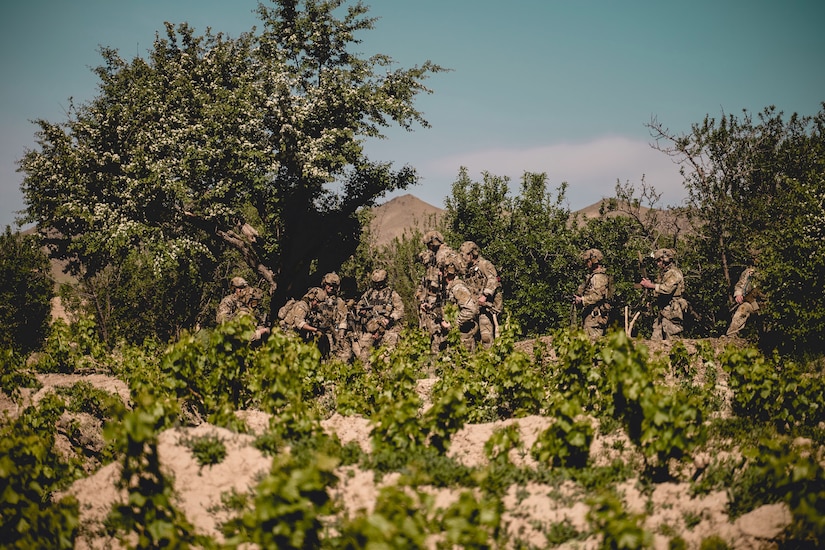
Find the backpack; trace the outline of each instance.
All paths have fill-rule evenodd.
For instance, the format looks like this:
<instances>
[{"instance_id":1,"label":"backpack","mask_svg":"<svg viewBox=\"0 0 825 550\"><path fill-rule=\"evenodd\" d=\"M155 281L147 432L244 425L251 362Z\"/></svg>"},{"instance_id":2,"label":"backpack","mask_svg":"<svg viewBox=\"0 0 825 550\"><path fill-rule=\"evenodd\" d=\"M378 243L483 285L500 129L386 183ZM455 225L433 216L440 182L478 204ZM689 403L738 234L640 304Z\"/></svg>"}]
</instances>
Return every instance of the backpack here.
<instances>
[{"instance_id":1,"label":"backpack","mask_svg":"<svg viewBox=\"0 0 825 550\"><path fill-rule=\"evenodd\" d=\"M294 307L298 300L291 298L278 310L278 318L282 327L291 327L294 322Z\"/></svg>"}]
</instances>

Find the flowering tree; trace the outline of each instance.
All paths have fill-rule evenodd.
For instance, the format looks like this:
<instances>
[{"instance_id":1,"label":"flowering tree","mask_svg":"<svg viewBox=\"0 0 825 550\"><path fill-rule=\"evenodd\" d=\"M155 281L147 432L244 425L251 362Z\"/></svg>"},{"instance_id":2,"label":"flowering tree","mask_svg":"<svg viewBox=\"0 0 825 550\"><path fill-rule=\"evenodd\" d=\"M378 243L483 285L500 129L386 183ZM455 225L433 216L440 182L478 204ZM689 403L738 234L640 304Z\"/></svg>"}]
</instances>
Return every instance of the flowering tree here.
<instances>
[{"instance_id":1,"label":"flowering tree","mask_svg":"<svg viewBox=\"0 0 825 550\"><path fill-rule=\"evenodd\" d=\"M282 296L302 291L319 272L338 266L356 247L360 230L356 212L391 190L405 188L417 179L411 167L393 171L390 163L369 161L362 148L365 137L381 137L381 129L395 123L407 129L429 125L412 103L419 93L431 93L422 83L430 74L444 69L428 61L411 69L391 69L392 59L384 54L363 58L349 51L358 31L371 29L375 21L360 2L343 8L344 0L277 0L257 6L262 26L232 39L220 33L197 36L187 24L166 24L165 37L158 35L146 59L123 60L115 50L102 48L103 65L94 70L100 80L98 96L84 105L70 105L67 121L58 124L38 119L38 149L27 152L21 162L27 222L35 222L56 257L68 260L73 273L89 277L138 249L150 256L158 274L207 259L211 265L234 253Z\"/></svg>"}]
</instances>

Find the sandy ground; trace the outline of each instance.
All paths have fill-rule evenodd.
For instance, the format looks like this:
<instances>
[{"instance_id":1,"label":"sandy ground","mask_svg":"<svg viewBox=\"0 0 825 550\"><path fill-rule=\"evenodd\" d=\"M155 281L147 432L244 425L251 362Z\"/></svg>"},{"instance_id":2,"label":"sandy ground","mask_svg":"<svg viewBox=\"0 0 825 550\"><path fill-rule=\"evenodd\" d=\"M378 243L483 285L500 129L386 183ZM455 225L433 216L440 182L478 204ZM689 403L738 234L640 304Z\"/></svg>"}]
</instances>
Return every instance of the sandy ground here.
<instances>
[{"instance_id":1,"label":"sandy ground","mask_svg":"<svg viewBox=\"0 0 825 550\"><path fill-rule=\"evenodd\" d=\"M238 412L253 434L240 434L205 423L195 427L183 427L167 430L159 435L159 454L162 467L173 479L180 509L199 531L221 540L219 523L227 517L221 510L221 495L231 491L244 492L253 488L259 476L267 472L273 461L252 446L255 434L266 430L269 416L259 411ZM727 494L719 492L696 498L690 497L688 482L658 483L651 495L642 493L636 481L628 481L619 488L629 513L645 515L644 528L655 534L654 548L666 549L671 536L678 534L686 541L688 548L699 548L702 540L713 535L722 537L731 548L776 548L775 539L790 522L790 514L784 504L764 506L731 522L726 512ZM560 487L552 487L533 483L511 487L504 499L505 511L502 522L510 540L518 540L538 548L548 547L545 535L552 525L567 522L580 532L588 532L586 494L571 481ZM114 463L95 470L91 475L74 483L66 492L77 497L80 504L82 529L75 548L117 548L117 542L102 536L102 522L114 503L125 498L115 487L119 477L119 464ZM538 434L550 425L552 417L531 416L492 423L466 425L453 438L448 455L467 466L485 465L484 444L498 427L517 424L525 448L529 449ZM347 465L336 472L340 480L330 494L342 507L343 513L351 516L359 510L371 510L381 487L396 483L398 475L386 475L378 482L371 472ZM128 390L121 380L101 374L83 376L49 374L38 376L45 387L25 399L25 403L36 402L56 386L69 386L81 379L99 388L119 395L128 403ZM336 414L322 422L329 434L336 434L343 444L355 441L368 453L370 449L370 420L357 416L347 417ZM201 467L183 441L194 436L215 435L225 442L228 456L219 464ZM610 461L622 446L597 434L591 446L591 459L597 463ZM433 490L438 506L446 507L458 497L458 492L443 489ZM562 548L599 548L600 540L596 534L584 540L565 543ZM512 451L510 459L514 464L530 466L532 459L529 454ZM0 401L0 410L15 416L21 407L4 397ZM435 380L420 380L419 391L425 398ZM64 436L58 436L58 445L69 445ZM101 445L94 442L96 435L89 435L90 445ZM92 424L86 427L92 432L100 428ZM690 527L685 524L685 518L692 518Z\"/></svg>"}]
</instances>

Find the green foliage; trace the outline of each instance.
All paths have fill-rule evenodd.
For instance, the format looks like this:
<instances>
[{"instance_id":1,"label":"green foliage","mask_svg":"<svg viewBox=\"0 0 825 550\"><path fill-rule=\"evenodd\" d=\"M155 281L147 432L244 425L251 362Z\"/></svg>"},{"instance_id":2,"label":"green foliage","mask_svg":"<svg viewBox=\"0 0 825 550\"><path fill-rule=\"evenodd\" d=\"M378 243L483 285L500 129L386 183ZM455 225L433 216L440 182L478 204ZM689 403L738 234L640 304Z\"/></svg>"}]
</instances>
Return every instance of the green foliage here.
<instances>
[{"instance_id":1,"label":"green foliage","mask_svg":"<svg viewBox=\"0 0 825 550\"><path fill-rule=\"evenodd\" d=\"M495 543L499 538L502 509L502 502L496 497L480 499L473 493L469 491L463 491L459 496L458 500L449 506L441 515L439 529L444 535L444 539L438 543L437 548L449 549L457 547L485 549L498 547Z\"/></svg>"},{"instance_id":2,"label":"green foliage","mask_svg":"<svg viewBox=\"0 0 825 550\"><path fill-rule=\"evenodd\" d=\"M620 416L630 439L639 446L646 459L656 458L656 465L648 462L648 466L666 470L668 458L679 459L703 442L706 436L701 405L698 400L677 389L670 389L655 382L644 348L636 348L623 332L617 331L610 336L607 344L601 352L610 386L613 390L613 397L616 413Z\"/></svg>"},{"instance_id":3,"label":"green foliage","mask_svg":"<svg viewBox=\"0 0 825 550\"><path fill-rule=\"evenodd\" d=\"M0 349L10 348L24 355L40 347L47 333L51 309L51 299L54 294L54 283L50 277L51 267L47 255L42 251L42 240L35 235L22 235L18 232L12 234L10 227L6 226L4 233L0 234Z\"/></svg>"},{"instance_id":4,"label":"green foliage","mask_svg":"<svg viewBox=\"0 0 825 550\"><path fill-rule=\"evenodd\" d=\"M603 536L600 548L613 550L622 549L638 549L650 546L652 536L641 527L642 516L632 515L625 511L618 496L610 492L602 492L587 500L590 508L586 517L595 531Z\"/></svg>"},{"instance_id":5,"label":"green foliage","mask_svg":"<svg viewBox=\"0 0 825 550\"><path fill-rule=\"evenodd\" d=\"M823 236L822 203L825 192L824 162L825 138L825 108L811 118L794 114L788 117L771 105L755 116L745 110L740 117L724 113L718 120L708 116L684 135L673 134L655 120L649 127L660 149L684 164L684 185L688 192L689 213L695 220L692 234L680 249L690 254L683 262L689 282L689 291L695 306L705 318L716 319L716 327L722 329L729 320L727 309L729 297L719 292L719 288L731 289L746 260L747 249L754 246L760 249L760 287L767 297L766 306L760 311L767 325L762 344L796 353L819 349L820 336L825 328L825 257L821 244Z\"/></svg>"},{"instance_id":6,"label":"green foliage","mask_svg":"<svg viewBox=\"0 0 825 550\"><path fill-rule=\"evenodd\" d=\"M552 466L575 467L584 467L587 463L589 456L589 451L594 435L594 430L590 422L582 418L577 418L582 412L581 406L573 401L564 400L555 409L551 409L549 413L555 419L552 425L538 436L531 450L531 455L541 464L546 464Z\"/></svg>"},{"instance_id":7,"label":"green foliage","mask_svg":"<svg viewBox=\"0 0 825 550\"><path fill-rule=\"evenodd\" d=\"M445 200L447 224L452 241L474 240L479 246L483 255L497 266L501 280L506 310L527 335L545 334L549 328L562 326L569 314L567 305L560 298L572 290L569 274L578 266L577 254L573 242L573 231L568 225L570 211L563 206L566 184L559 185L555 198L547 191L547 174L524 173L518 197L509 197L508 179L483 172L483 182L473 182L463 167L453 185L452 196Z\"/></svg>"},{"instance_id":8,"label":"green foliage","mask_svg":"<svg viewBox=\"0 0 825 550\"><path fill-rule=\"evenodd\" d=\"M20 396L20 388L39 388L40 384L38 380L28 371L23 368L23 358L13 350L0 347L0 364L5 365L0 374L0 391L13 399L18 399Z\"/></svg>"},{"instance_id":9,"label":"green foliage","mask_svg":"<svg viewBox=\"0 0 825 550\"><path fill-rule=\"evenodd\" d=\"M231 544L253 543L262 548L297 549L320 547L322 528L321 517L333 511L327 488L337 480L333 471L338 464L337 460L323 455L318 455L304 465L287 455L275 457L270 473L256 487L254 500L240 518L229 521L223 529Z\"/></svg>"},{"instance_id":10,"label":"green foliage","mask_svg":"<svg viewBox=\"0 0 825 550\"><path fill-rule=\"evenodd\" d=\"M789 540L815 547L825 541L825 517L822 512L825 502L825 472L819 458L810 446L800 448L785 437L760 441L759 445L743 449L743 454L747 459L746 469L742 475L744 481L733 485L731 504L731 512L734 517L767 503L784 502L789 506L794 521L785 534Z\"/></svg>"},{"instance_id":11,"label":"green foliage","mask_svg":"<svg viewBox=\"0 0 825 550\"><path fill-rule=\"evenodd\" d=\"M371 161L364 152L364 139L382 137L384 128L394 124L409 130L429 125L413 104L420 94L431 93L423 82L443 68L429 61L408 69L399 68L388 54L366 56L357 51L360 33L374 28L364 4L345 5L341 0L277 0L258 5L259 25L234 39L223 33L198 35L190 25L166 23L145 58L124 59L115 49L101 48L102 64L93 70L99 79L99 94L85 105L70 104L65 123L38 120L37 147L21 159L27 221L37 222L40 231L48 231L57 257L71 260L73 272L91 277L112 265L121 265L132 250L141 250L158 276L186 277L174 282L187 295L200 292L210 265L227 267L239 260L260 276L275 293L276 305L316 282L318 275L336 268L355 251L360 230L357 212L390 191L406 188L417 180L411 167L393 170L391 163ZM191 321L183 311L174 321ZM150 298L141 287L134 296Z\"/></svg>"},{"instance_id":12,"label":"green foliage","mask_svg":"<svg viewBox=\"0 0 825 550\"><path fill-rule=\"evenodd\" d=\"M427 515L432 505L432 498L424 493L396 486L388 486L380 490L372 515L362 511L352 519L345 522L341 527L341 534L334 547L343 549L376 548L423 548L431 528L431 522Z\"/></svg>"},{"instance_id":13,"label":"green foliage","mask_svg":"<svg viewBox=\"0 0 825 550\"><path fill-rule=\"evenodd\" d=\"M136 407L124 417L121 424L107 427L108 437L114 441L122 457L122 474L118 486L128 493L127 501L114 507L109 518L111 524L116 526L124 541L131 534L137 537L136 548L187 548L194 544L207 545L208 540L195 534L193 526L174 505L174 492L172 484L161 470L158 452L157 434L163 429L169 427L178 413L177 403L152 394L141 394L135 397Z\"/></svg>"},{"instance_id":14,"label":"green foliage","mask_svg":"<svg viewBox=\"0 0 825 550\"><path fill-rule=\"evenodd\" d=\"M57 319L51 324L50 331L41 352L35 355L31 366L36 370L43 372L52 372L71 373L86 370L108 369L111 365L111 354L107 346L99 337L95 321L90 317L82 317L69 324L61 319Z\"/></svg>"},{"instance_id":15,"label":"green foliage","mask_svg":"<svg viewBox=\"0 0 825 550\"><path fill-rule=\"evenodd\" d=\"M160 368L163 377L162 388L203 417L214 416L215 421L229 422L230 413L248 403L250 398L244 378L253 351L249 345L250 336L254 331L253 322L249 316L242 316L232 322L223 323L204 338L193 335L185 335L166 352L161 359Z\"/></svg>"},{"instance_id":16,"label":"green foliage","mask_svg":"<svg viewBox=\"0 0 825 550\"><path fill-rule=\"evenodd\" d=\"M821 372L808 372L796 363L788 361L769 360L755 348L729 346L720 358L723 369L729 374L729 384L733 393L732 407L735 413L741 416L775 423L778 428L784 430L797 426L813 426L825 419L825 386L823 382Z\"/></svg>"},{"instance_id":17,"label":"green foliage","mask_svg":"<svg viewBox=\"0 0 825 550\"><path fill-rule=\"evenodd\" d=\"M210 434L211 435L196 436L182 440L182 444L190 448L199 465L202 467L208 465L213 465L221 463L226 457L227 451L224 441L218 435Z\"/></svg>"},{"instance_id":18,"label":"green foliage","mask_svg":"<svg viewBox=\"0 0 825 550\"><path fill-rule=\"evenodd\" d=\"M180 335L183 329L193 327L197 322L207 327L215 322L215 308L204 308L210 297L221 292L222 288L212 280L223 281L215 264L210 258L196 255L182 257L160 269L152 255L142 249L129 250L120 261L107 265L92 276L82 278L74 291L79 299L77 306L79 311L96 319L101 338L110 344L123 340L135 344L150 338L166 342Z\"/></svg>"},{"instance_id":19,"label":"green foliage","mask_svg":"<svg viewBox=\"0 0 825 550\"><path fill-rule=\"evenodd\" d=\"M58 387L55 392L68 400L67 410L73 412L81 412L89 414L101 420L118 419L126 412L126 408L120 396L95 387L91 383L81 380L68 387Z\"/></svg>"},{"instance_id":20,"label":"green foliage","mask_svg":"<svg viewBox=\"0 0 825 550\"><path fill-rule=\"evenodd\" d=\"M79 474L77 467L63 462L53 451L56 423L64 409L64 402L52 394L46 396L37 407L27 407L19 418L0 429L0 538L11 548L30 548L46 546L53 548L73 548L79 522L79 512L77 500L69 497L53 502L52 494L55 490L63 488Z\"/></svg>"}]
</instances>

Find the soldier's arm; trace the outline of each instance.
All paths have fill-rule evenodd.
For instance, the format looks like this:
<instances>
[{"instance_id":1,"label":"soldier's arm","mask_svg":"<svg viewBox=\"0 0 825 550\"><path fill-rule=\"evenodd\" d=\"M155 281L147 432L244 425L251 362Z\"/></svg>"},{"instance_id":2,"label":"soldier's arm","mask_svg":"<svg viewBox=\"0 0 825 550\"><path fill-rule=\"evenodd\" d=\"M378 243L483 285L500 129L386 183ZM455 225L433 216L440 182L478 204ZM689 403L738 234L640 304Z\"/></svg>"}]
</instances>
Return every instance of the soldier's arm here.
<instances>
[{"instance_id":1,"label":"soldier's arm","mask_svg":"<svg viewBox=\"0 0 825 550\"><path fill-rule=\"evenodd\" d=\"M655 284L654 290L657 294L664 295L673 295L682 279L675 270L668 270L665 274L661 282Z\"/></svg>"},{"instance_id":2,"label":"soldier's arm","mask_svg":"<svg viewBox=\"0 0 825 550\"><path fill-rule=\"evenodd\" d=\"M608 289L609 281L607 274L597 273L592 276L590 287L582 294L582 302L583 306L588 306L596 304L606 298Z\"/></svg>"}]
</instances>

